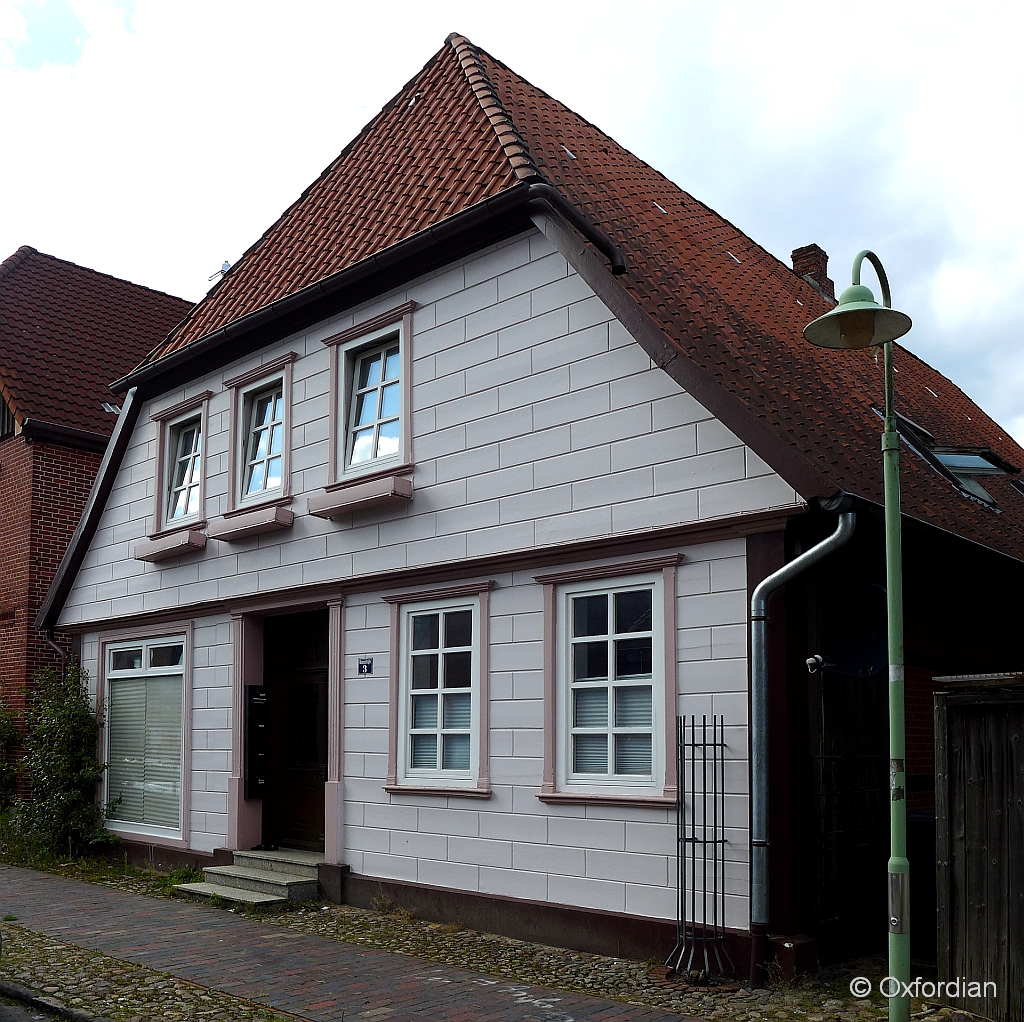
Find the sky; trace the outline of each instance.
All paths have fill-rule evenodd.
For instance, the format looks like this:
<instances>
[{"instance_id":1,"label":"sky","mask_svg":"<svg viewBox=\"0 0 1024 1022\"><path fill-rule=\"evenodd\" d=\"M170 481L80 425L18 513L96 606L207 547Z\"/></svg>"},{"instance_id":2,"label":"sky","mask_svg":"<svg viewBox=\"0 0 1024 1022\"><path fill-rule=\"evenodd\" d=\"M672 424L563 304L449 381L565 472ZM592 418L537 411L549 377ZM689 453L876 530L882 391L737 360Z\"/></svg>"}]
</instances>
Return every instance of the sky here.
<instances>
[{"instance_id":1,"label":"sky","mask_svg":"<svg viewBox=\"0 0 1024 1022\"><path fill-rule=\"evenodd\" d=\"M830 254L829 276L845 288L856 251L870 247L882 258L892 286L893 304L915 320L906 345L954 381L1024 443L1024 189L1021 163L1024 152L1024 4L991 2L704 0L507 4L322 0L0 0L0 259L23 245L197 301L224 260L234 262L456 30L594 123L787 263L794 248L816 241Z\"/></svg>"}]
</instances>

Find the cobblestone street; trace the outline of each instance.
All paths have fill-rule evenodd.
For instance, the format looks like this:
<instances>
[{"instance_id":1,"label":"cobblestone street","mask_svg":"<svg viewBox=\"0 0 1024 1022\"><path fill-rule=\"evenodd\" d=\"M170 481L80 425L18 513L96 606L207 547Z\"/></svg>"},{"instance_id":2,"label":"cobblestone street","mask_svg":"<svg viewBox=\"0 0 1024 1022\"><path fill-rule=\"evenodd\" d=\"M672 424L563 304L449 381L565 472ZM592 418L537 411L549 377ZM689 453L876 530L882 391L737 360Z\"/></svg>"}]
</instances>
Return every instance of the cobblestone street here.
<instances>
[{"instance_id":1,"label":"cobblestone street","mask_svg":"<svg viewBox=\"0 0 1024 1022\"><path fill-rule=\"evenodd\" d=\"M120 1021L135 1018L239 1018L270 1022L276 1012L318 1022L339 1022L356 1018L444 1020L448 1022L666 1022L680 1018L678 1014L514 982L403 956L362 948L279 925L189 903L149 898L20 868L4 867L0 869L0 908L18 922L5 928L3 976L41 990L71 1004L75 1002ZM115 983L104 958L143 968L118 968Z\"/></svg>"}]
</instances>

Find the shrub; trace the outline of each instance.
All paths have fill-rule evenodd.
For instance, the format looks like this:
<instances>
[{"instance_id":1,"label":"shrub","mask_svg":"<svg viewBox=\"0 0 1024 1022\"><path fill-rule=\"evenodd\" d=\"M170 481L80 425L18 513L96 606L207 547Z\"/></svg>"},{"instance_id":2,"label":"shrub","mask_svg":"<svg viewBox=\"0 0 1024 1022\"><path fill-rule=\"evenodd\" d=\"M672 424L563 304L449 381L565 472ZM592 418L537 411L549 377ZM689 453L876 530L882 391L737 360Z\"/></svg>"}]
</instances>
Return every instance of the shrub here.
<instances>
[{"instance_id":1,"label":"shrub","mask_svg":"<svg viewBox=\"0 0 1024 1022\"><path fill-rule=\"evenodd\" d=\"M27 699L23 765L31 784L31 798L16 800L12 819L15 829L33 838L42 854L76 855L108 838L102 828L104 813L96 798L98 784L105 768L95 757L101 717L92 707L87 690L88 676L73 659L68 659L62 674L50 668L37 673Z\"/></svg>"},{"instance_id":2,"label":"shrub","mask_svg":"<svg viewBox=\"0 0 1024 1022\"><path fill-rule=\"evenodd\" d=\"M15 748L20 744L20 734L16 725L15 716L8 708L0 706L0 813L5 812L10 806L16 790L17 770L12 761Z\"/></svg>"}]
</instances>

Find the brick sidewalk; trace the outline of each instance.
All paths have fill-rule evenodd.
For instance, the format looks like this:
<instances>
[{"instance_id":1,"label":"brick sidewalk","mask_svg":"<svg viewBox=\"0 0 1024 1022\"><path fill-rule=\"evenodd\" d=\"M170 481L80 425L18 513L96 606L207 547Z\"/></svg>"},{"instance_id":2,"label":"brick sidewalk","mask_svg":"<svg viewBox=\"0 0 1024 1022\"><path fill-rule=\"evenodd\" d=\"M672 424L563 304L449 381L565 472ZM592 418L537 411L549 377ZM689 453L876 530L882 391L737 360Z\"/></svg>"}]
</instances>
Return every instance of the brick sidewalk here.
<instances>
[{"instance_id":1,"label":"brick sidewalk","mask_svg":"<svg viewBox=\"0 0 1024 1022\"><path fill-rule=\"evenodd\" d=\"M414 1016L426 1022L666 1022L678 1022L681 1015L496 979L484 975L309 935L193 903L153 899L26 869L0 866L0 914L12 913L24 927L73 944L319 1022L352 1022L357 1018L400 1021Z\"/></svg>"}]
</instances>

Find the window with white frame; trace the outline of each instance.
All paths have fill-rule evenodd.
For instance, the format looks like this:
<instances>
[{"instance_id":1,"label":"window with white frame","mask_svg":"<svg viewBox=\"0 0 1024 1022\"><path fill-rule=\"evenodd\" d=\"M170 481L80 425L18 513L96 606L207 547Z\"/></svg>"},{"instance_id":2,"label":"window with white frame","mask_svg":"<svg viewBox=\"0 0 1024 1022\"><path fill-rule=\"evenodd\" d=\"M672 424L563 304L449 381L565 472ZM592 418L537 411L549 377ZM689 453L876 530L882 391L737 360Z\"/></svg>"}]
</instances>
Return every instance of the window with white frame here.
<instances>
[{"instance_id":1,"label":"window with white frame","mask_svg":"<svg viewBox=\"0 0 1024 1022\"><path fill-rule=\"evenodd\" d=\"M399 336L395 335L384 344L358 353L355 357L350 418L346 449L346 467L360 466L368 462L380 462L399 457L401 442L401 361Z\"/></svg>"},{"instance_id":2,"label":"window with white frame","mask_svg":"<svg viewBox=\"0 0 1024 1022\"><path fill-rule=\"evenodd\" d=\"M168 459L166 506L166 521L168 525L199 515L201 511L202 451L202 415L195 415L183 421L170 425L167 445Z\"/></svg>"},{"instance_id":3,"label":"window with white frame","mask_svg":"<svg viewBox=\"0 0 1024 1022\"><path fill-rule=\"evenodd\" d=\"M560 782L567 787L589 787L596 791L608 789L654 789L664 772L664 643L660 576L594 584L581 583L563 587L559 618L560 674Z\"/></svg>"},{"instance_id":4,"label":"window with white frame","mask_svg":"<svg viewBox=\"0 0 1024 1022\"><path fill-rule=\"evenodd\" d=\"M480 630L477 600L403 606L401 700L399 720L401 773L407 782L464 784L475 779L478 746Z\"/></svg>"},{"instance_id":5,"label":"window with white frame","mask_svg":"<svg viewBox=\"0 0 1024 1022\"><path fill-rule=\"evenodd\" d=\"M283 380L278 380L268 387L248 394L245 401L246 423L245 458L243 468L242 499L255 497L282 489L283 476L285 416Z\"/></svg>"},{"instance_id":6,"label":"window with white frame","mask_svg":"<svg viewBox=\"0 0 1024 1022\"><path fill-rule=\"evenodd\" d=\"M106 799L110 807L108 817L119 830L180 837L182 827L185 640L183 636L106 645Z\"/></svg>"}]
</instances>

